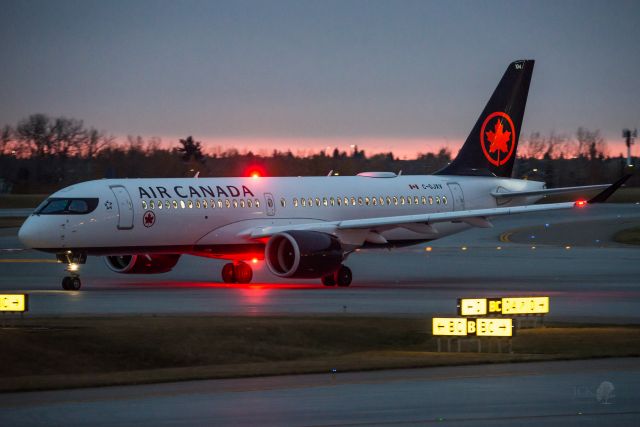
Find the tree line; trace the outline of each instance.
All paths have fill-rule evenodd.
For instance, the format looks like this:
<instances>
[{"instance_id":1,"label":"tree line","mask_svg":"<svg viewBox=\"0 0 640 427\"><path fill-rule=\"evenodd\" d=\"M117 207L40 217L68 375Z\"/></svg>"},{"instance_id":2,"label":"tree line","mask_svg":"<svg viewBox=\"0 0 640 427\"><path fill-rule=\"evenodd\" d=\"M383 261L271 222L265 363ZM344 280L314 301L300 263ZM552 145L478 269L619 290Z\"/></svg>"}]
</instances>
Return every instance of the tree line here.
<instances>
[{"instance_id":1,"label":"tree line","mask_svg":"<svg viewBox=\"0 0 640 427\"><path fill-rule=\"evenodd\" d=\"M452 154L446 147L433 152L419 154L415 160L398 159L392 152L368 155L356 146L349 152L336 149L328 153L323 151L307 156L298 156L289 151L274 150L267 155L233 149L208 151L191 136L178 140L170 147L165 147L160 139L129 136L123 139L84 125L83 121L64 117L53 118L43 114L33 114L13 126L5 125L0 132L0 179L17 193L48 193L76 182L104 178L170 177L201 176L245 176L254 171L271 176L314 176L327 175L330 171L342 175L352 175L364 171L391 171L408 175L433 173L451 161ZM549 186L581 185L614 181L622 174L625 158L607 156L607 145L599 132L581 128L572 136L552 134L545 136L535 133L521 140L514 175L521 178L545 180Z\"/></svg>"}]
</instances>

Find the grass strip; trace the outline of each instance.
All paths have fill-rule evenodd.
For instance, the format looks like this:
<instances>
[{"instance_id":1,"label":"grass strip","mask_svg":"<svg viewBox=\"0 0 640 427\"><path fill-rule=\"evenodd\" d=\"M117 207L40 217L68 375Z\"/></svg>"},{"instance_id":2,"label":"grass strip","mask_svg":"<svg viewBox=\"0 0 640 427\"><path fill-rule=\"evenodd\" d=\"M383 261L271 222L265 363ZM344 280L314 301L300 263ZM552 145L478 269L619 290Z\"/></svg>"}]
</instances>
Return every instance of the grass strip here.
<instances>
[{"instance_id":1,"label":"grass strip","mask_svg":"<svg viewBox=\"0 0 640 427\"><path fill-rule=\"evenodd\" d=\"M561 326L521 330L513 340L513 353L436 353L437 341L429 333L430 319L361 317L176 317L73 318L29 318L14 322L13 327L0 329L0 391L31 390L147 383L185 380L290 374L342 372L346 371L528 361L603 357L640 356L640 327L591 327ZM468 344L467 350L476 347Z\"/></svg>"},{"instance_id":2,"label":"grass strip","mask_svg":"<svg viewBox=\"0 0 640 427\"><path fill-rule=\"evenodd\" d=\"M24 222L26 218L18 217L0 217L0 229L5 228L19 228Z\"/></svg>"}]
</instances>

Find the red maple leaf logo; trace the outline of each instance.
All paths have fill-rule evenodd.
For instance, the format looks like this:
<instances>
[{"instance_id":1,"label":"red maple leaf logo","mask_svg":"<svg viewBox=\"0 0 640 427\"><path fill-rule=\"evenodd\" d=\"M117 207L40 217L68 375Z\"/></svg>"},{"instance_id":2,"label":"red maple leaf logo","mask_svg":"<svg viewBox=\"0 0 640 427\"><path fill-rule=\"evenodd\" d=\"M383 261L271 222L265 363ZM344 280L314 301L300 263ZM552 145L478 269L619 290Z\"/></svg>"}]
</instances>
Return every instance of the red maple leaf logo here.
<instances>
[{"instance_id":1,"label":"red maple leaf logo","mask_svg":"<svg viewBox=\"0 0 640 427\"><path fill-rule=\"evenodd\" d=\"M153 212L148 211L144 216L143 221L144 219L144 225L147 227L149 227L153 225L155 221L155 216L153 213Z\"/></svg>"},{"instance_id":2,"label":"red maple leaf logo","mask_svg":"<svg viewBox=\"0 0 640 427\"><path fill-rule=\"evenodd\" d=\"M487 139L490 143L489 152L492 153L498 150L505 153L509 151L507 143L510 139L511 135L511 131L504 131L503 128L502 120L497 120L495 126L494 131L490 131L486 132Z\"/></svg>"}]
</instances>

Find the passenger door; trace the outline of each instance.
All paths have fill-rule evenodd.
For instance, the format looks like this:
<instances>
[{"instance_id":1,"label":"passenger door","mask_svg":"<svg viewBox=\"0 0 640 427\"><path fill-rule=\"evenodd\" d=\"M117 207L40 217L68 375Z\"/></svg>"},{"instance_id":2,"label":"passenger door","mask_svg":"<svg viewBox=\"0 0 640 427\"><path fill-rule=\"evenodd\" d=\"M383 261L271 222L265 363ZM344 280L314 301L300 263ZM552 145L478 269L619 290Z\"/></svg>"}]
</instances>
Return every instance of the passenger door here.
<instances>
[{"instance_id":1,"label":"passenger door","mask_svg":"<svg viewBox=\"0 0 640 427\"><path fill-rule=\"evenodd\" d=\"M118 208L118 224L117 229L124 230L132 229L134 216L133 205L130 195L124 186L120 185L109 186L116 197Z\"/></svg>"},{"instance_id":2,"label":"passenger door","mask_svg":"<svg viewBox=\"0 0 640 427\"><path fill-rule=\"evenodd\" d=\"M452 194L454 205L452 210L457 211L465 210L465 206L464 197L461 187L458 183L449 183L448 185Z\"/></svg>"}]
</instances>

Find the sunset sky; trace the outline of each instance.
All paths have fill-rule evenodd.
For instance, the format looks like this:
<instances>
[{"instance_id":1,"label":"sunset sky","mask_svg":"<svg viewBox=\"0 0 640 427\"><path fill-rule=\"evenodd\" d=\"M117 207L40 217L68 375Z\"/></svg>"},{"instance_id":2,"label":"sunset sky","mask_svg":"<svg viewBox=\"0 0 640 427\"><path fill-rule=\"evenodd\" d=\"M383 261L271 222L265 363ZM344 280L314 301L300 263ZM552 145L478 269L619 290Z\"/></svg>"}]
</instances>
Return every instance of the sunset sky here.
<instances>
[{"instance_id":1,"label":"sunset sky","mask_svg":"<svg viewBox=\"0 0 640 427\"><path fill-rule=\"evenodd\" d=\"M190 134L211 149L218 146L269 152L275 148L297 152L337 148L348 151L353 143L370 153L390 150L406 158L447 145L455 154L510 61L528 57L537 60L522 132L523 137L534 131L573 134L579 126L600 130L609 143L612 156L622 151L621 128L640 126L640 1L627 1L157 1L0 1L0 125L13 124L33 113L72 117L117 136L136 135L161 137L168 145Z\"/></svg>"}]
</instances>

